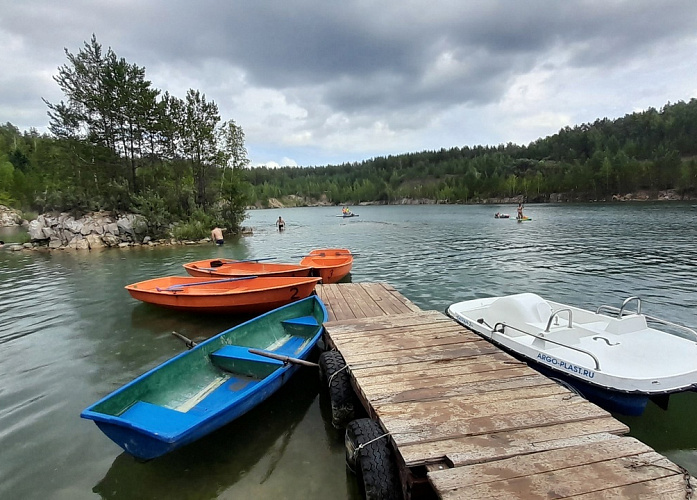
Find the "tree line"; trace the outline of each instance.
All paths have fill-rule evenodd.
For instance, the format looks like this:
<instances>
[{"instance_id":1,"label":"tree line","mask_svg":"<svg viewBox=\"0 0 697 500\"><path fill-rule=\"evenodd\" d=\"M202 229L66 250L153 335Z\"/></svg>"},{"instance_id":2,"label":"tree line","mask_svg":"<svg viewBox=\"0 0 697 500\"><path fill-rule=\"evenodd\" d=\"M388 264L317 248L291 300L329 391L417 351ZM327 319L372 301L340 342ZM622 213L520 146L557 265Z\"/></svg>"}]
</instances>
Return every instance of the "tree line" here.
<instances>
[{"instance_id":1,"label":"tree line","mask_svg":"<svg viewBox=\"0 0 697 500\"><path fill-rule=\"evenodd\" d=\"M643 190L655 193L660 190L674 189L682 196L695 196L697 189L697 99L687 102L669 103L660 110L652 108L614 120L599 119L592 123L562 129L558 133L523 146L513 144L454 148L373 158L360 162L309 168L289 167L274 169L263 167L251 168L247 177L253 187L252 200L264 206L269 199L292 195L339 204L377 201L389 203L403 199L428 199L449 203L464 203L521 196L528 201L547 201L555 194L561 194L563 199L583 201L602 200Z\"/></svg>"},{"instance_id":2,"label":"tree line","mask_svg":"<svg viewBox=\"0 0 697 500\"><path fill-rule=\"evenodd\" d=\"M246 204L268 205L269 199L295 195L309 201L325 200L330 203L395 202L404 199L427 199L450 203L468 203L500 198L521 197L528 201L546 201L558 193L571 200L604 200L631 192L674 189L682 196L694 197L697 193L697 99L666 105L659 110L652 108L614 120L605 119L564 129L526 145L468 146L372 158L365 161L317 167L249 168L243 129L232 120L221 121L217 105L198 90L190 89L182 99L156 89L145 77L145 69L116 56L110 48L104 51L94 35L75 55L66 50L67 61L53 77L66 97L59 103L47 102L50 134L40 134L34 129L22 133L10 123L0 126L0 203L27 211L129 211L143 214L153 227L166 231L175 223L181 237L201 237L215 224L237 230L244 218Z\"/></svg>"},{"instance_id":3,"label":"tree line","mask_svg":"<svg viewBox=\"0 0 697 500\"><path fill-rule=\"evenodd\" d=\"M174 221L198 235L207 234L211 225L222 225L236 232L244 218L244 209L249 187L242 172L248 163L243 130L232 120L222 121L216 104L198 90L190 89L183 99L157 89L145 77L145 69L118 57L110 47L106 52L93 36L75 55L66 49L67 63L60 67L54 78L66 99L55 104L47 101L50 134L39 134L35 129L22 133L10 123L0 126L0 203L36 212L59 211L82 212L104 210L142 213L154 227L164 232Z\"/></svg>"}]
</instances>

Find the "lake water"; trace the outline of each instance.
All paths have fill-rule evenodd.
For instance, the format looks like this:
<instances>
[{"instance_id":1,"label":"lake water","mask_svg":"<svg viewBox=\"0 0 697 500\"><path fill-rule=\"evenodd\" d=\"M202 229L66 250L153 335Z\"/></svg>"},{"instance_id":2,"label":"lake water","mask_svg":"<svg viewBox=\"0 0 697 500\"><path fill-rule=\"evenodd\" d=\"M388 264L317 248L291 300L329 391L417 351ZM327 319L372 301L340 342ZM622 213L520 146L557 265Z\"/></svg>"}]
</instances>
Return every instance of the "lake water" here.
<instances>
[{"instance_id":1,"label":"lake water","mask_svg":"<svg viewBox=\"0 0 697 500\"><path fill-rule=\"evenodd\" d=\"M355 282L386 281L422 308L442 311L453 301L527 291L591 310L602 304L618 306L626 296L640 295L645 313L697 327L697 205L677 203L645 203L639 204L529 205L525 213L534 219L525 223L492 217L497 210L515 215L515 206L417 206L353 207L360 217L341 219L339 207L251 211L245 224L254 227L254 236L227 240L224 246L205 245L80 252L0 252L0 499L108 499L360 498L353 478L344 467L343 437L328 424L324 399L319 397L316 372L302 371L280 392L246 416L202 440L148 464L136 462L102 434L92 422L79 418L80 411L101 397L185 349L172 330L199 341L232 326L233 319L173 313L132 300L123 287L129 283L166 275L184 275L182 263L207 258L277 258L278 262L298 262L301 255L314 248L345 247L357 253L350 279ZM667 412L650 405L643 417L619 418L631 426L632 434L697 475L697 427L693 426L697 393L674 396ZM286 221L286 231L277 233L274 223L280 214Z\"/></svg>"}]
</instances>

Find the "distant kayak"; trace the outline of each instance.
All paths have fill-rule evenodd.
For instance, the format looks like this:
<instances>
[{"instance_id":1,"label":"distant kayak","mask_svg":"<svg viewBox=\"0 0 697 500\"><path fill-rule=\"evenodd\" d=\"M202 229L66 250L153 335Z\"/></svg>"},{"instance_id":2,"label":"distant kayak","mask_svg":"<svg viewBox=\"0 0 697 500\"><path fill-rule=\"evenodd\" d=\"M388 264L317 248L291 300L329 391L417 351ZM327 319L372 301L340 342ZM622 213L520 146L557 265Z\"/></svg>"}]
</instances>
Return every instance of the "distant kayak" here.
<instances>
[{"instance_id":1,"label":"distant kayak","mask_svg":"<svg viewBox=\"0 0 697 500\"><path fill-rule=\"evenodd\" d=\"M359 215L354 213L351 213L347 214L337 215L336 217L348 218L351 217L358 217Z\"/></svg>"}]
</instances>

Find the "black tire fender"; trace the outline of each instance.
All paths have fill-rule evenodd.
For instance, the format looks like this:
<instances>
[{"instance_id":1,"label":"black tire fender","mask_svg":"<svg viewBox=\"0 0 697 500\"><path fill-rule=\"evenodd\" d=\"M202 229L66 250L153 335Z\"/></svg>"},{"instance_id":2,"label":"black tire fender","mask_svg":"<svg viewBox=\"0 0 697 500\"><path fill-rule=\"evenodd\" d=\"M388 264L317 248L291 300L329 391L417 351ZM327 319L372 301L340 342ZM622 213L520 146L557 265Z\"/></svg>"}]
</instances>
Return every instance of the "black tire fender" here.
<instances>
[{"instance_id":1,"label":"black tire fender","mask_svg":"<svg viewBox=\"0 0 697 500\"><path fill-rule=\"evenodd\" d=\"M355 473L361 489L367 500L397 500L402 498L402 491L399 473L394 453L389 441L389 437L377 422L367 417L349 422L346 428L345 437L346 463L350 470Z\"/></svg>"},{"instance_id":2,"label":"black tire fender","mask_svg":"<svg viewBox=\"0 0 697 500\"><path fill-rule=\"evenodd\" d=\"M355 417L355 402L356 398L351 385L350 376L344 360L340 353L336 351L327 351L320 354L319 361L320 382L328 389L329 398L331 406L332 424L335 429L343 429L349 421Z\"/></svg>"}]
</instances>

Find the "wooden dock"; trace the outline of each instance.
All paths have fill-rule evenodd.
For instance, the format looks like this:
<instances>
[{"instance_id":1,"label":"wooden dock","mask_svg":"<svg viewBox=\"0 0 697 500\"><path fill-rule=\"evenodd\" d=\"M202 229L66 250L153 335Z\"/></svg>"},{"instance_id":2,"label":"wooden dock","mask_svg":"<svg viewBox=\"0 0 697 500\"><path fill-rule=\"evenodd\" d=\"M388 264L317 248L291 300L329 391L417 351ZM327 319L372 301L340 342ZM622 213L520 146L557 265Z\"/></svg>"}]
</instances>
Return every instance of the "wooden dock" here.
<instances>
[{"instance_id":1,"label":"wooden dock","mask_svg":"<svg viewBox=\"0 0 697 500\"><path fill-rule=\"evenodd\" d=\"M325 324L329 346L339 351L349 366L352 385L368 414L388 432L400 466L405 496L449 499L652 498L690 499L695 481L686 471L636 439L623 436L629 429L606 412L520 362L438 311L423 311L389 285L379 283L318 285L318 294L328 307L330 322Z\"/></svg>"}]
</instances>

